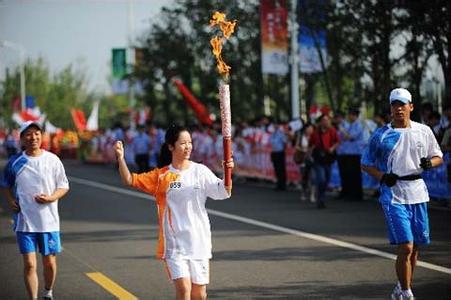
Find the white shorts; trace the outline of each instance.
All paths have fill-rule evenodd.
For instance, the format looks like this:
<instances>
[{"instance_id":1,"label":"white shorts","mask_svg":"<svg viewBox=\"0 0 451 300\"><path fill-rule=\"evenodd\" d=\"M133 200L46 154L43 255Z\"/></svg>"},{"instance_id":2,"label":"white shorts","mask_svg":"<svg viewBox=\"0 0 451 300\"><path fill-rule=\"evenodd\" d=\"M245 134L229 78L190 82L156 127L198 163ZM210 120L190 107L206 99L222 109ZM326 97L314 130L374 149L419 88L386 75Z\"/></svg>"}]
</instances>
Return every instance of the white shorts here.
<instances>
[{"instance_id":1,"label":"white shorts","mask_svg":"<svg viewBox=\"0 0 451 300\"><path fill-rule=\"evenodd\" d=\"M194 260L188 259L177 258L173 259L165 259L165 262L169 276L171 280L175 280L181 278L190 278L193 283L199 285L205 285L209 284L209 259L200 259Z\"/></svg>"}]
</instances>

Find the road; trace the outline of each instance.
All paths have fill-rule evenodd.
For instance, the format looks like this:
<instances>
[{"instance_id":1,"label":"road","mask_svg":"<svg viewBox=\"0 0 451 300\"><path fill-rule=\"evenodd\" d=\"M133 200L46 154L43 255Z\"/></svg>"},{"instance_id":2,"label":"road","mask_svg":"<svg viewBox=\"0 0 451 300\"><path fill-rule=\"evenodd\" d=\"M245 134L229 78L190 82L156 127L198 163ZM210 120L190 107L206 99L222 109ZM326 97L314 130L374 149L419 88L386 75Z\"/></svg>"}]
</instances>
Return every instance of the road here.
<instances>
[{"instance_id":1,"label":"road","mask_svg":"<svg viewBox=\"0 0 451 300\"><path fill-rule=\"evenodd\" d=\"M297 191L275 192L269 184L245 183L235 184L232 198L224 201L207 201L213 233L213 258L211 262L211 282L208 288L209 299L387 299L395 283L393 247L388 245L382 211L375 199L368 198L361 202L330 199L327 209L317 210L313 204L300 201ZM71 161L64 161L71 186L69 194L59 202L64 251L58 257L59 271L54 295L56 299L174 299L173 284L168 279L162 263L154 258L157 238L157 222L155 205L150 196L125 188L120 182L119 175L113 166L85 165ZM414 292L418 299L451 299L451 210L430 210L432 244L421 251L420 258L421 262L415 271ZM0 299L26 299L22 276L22 264L11 228L11 216L5 202L0 201Z\"/></svg>"}]
</instances>

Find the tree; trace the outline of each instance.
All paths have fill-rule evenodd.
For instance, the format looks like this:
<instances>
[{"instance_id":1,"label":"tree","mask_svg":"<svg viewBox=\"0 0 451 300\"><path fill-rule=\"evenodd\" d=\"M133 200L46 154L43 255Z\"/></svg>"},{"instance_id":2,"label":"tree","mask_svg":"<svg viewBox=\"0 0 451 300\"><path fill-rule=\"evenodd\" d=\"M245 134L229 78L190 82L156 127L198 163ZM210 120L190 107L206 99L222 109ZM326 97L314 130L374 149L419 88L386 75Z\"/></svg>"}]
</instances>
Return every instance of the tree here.
<instances>
[{"instance_id":1,"label":"tree","mask_svg":"<svg viewBox=\"0 0 451 300\"><path fill-rule=\"evenodd\" d=\"M414 95L414 101L421 101L421 85L431 55L437 54L445 75L446 89L445 101L450 101L451 80L449 56L450 20L449 12L450 4L441 0L423 1L376 0L366 1L339 0L335 1L304 1L307 5L302 11L303 22L311 28L313 33L327 28L328 61L322 58L324 73L305 76L307 85L306 95L311 98L318 87L321 95L326 95L332 108L338 110L357 105L364 101L377 112L388 111L387 97L393 87L402 85L409 87ZM147 54L144 65L136 70L135 76L146 83L145 100L163 120L181 118L187 121L193 118L193 113L178 108L185 104L170 82L171 76L178 76L211 111L218 114L217 95L218 77L208 41L213 35L207 24L213 11L218 10L226 12L229 18L238 20L238 30L224 48L224 58L232 67L230 82L231 87L233 118L248 120L263 113L263 97L270 96L277 117L282 118L289 115L288 89L289 81L287 77L262 76L260 68L259 1L178 1L170 8L164 8L159 19L142 39ZM323 86L316 84L321 80ZM323 12L318 17L318 10Z\"/></svg>"},{"instance_id":2,"label":"tree","mask_svg":"<svg viewBox=\"0 0 451 300\"><path fill-rule=\"evenodd\" d=\"M369 1L365 2L347 1L346 7L350 10L349 13L353 15L356 22L352 25L360 31L361 37L356 37L354 46L361 50L354 53L354 58L362 68L362 76L367 76L371 81L371 89L367 89L368 93L364 96L373 103L376 112L382 112L388 110L388 103L387 98L389 93L393 86L393 68L395 59L391 55L391 47L397 33L393 20L394 0L386 1Z\"/></svg>"},{"instance_id":3,"label":"tree","mask_svg":"<svg viewBox=\"0 0 451 300\"><path fill-rule=\"evenodd\" d=\"M422 103L421 86L428 64L429 59L433 54L433 48L432 43L423 29L424 19L425 16L422 10L417 7L418 3L416 2L412 2L404 9L404 13L398 14L398 25L402 31L401 35L404 42L403 46L405 50L404 54L399 59L402 64L406 67L403 77L409 82L410 89L413 95L413 103L415 107L420 108ZM414 109L412 116L413 119L419 121L420 119L420 109Z\"/></svg>"},{"instance_id":4,"label":"tree","mask_svg":"<svg viewBox=\"0 0 451 300\"><path fill-rule=\"evenodd\" d=\"M438 0L423 0L419 1L406 1L405 5L408 10L409 14L416 17L412 22L415 22L418 26L415 31L424 36L424 38L432 41L433 53L438 56L438 60L442 68L445 81L445 103L451 103L451 59L449 54L451 50L451 2Z\"/></svg>"},{"instance_id":5,"label":"tree","mask_svg":"<svg viewBox=\"0 0 451 300\"><path fill-rule=\"evenodd\" d=\"M336 110L343 111L346 107L353 106L357 106L361 100L360 85L364 72L361 46L363 37L358 26L355 26L358 20L359 16L352 10L347 1L338 1L333 5L328 6L327 27L327 38L329 63L328 68L330 75L330 83L332 91L332 97L336 104Z\"/></svg>"},{"instance_id":6,"label":"tree","mask_svg":"<svg viewBox=\"0 0 451 300\"><path fill-rule=\"evenodd\" d=\"M58 73L51 77L49 69L43 59L40 58L35 61L29 59L25 64L26 89L27 95L35 96L36 101L36 105L40 107L41 111L46 113L48 120L55 125L62 128L73 128L72 119L70 115L69 109L73 107L81 107L85 103L89 96L85 86L85 82L84 75L79 72L75 72L70 65ZM13 125L11 118L12 114L12 100L20 94L19 69L17 68L12 74L7 76L4 82L1 83L0 96L1 111L0 116L4 118L10 127Z\"/></svg>"},{"instance_id":7,"label":"tree","mask_svg":"<svg viewBox=\"0 0 451 300\"><path fill-rule=\"evenodd\" d=\"M163 121L179 118L184 119L186 124L195 116L186 110L180 110L180 106L184 107L184 103L170 81L173 76L179 77L196 96L215 114L219 116L219 108L217 96L219 75L216 70L216 66L209 43L214 34L208 23L211 16L215 10L226 12L228 19L238 19L237 30L232 37L224 46L223 55L226 62L232 67L230 81L233 118L240 119L249 119L262 113L263 107L263 97L262 78L260 68L260 45L258 1L178 1L170 8L163 8L158 23L154 23L148 33L140 39L142 46L145 50L144 63L136 70L135 75L138 79L144 82L146 93L143 100L153 107L156 117L160 114L164 115Z\"/></svg>"}]
</instances>

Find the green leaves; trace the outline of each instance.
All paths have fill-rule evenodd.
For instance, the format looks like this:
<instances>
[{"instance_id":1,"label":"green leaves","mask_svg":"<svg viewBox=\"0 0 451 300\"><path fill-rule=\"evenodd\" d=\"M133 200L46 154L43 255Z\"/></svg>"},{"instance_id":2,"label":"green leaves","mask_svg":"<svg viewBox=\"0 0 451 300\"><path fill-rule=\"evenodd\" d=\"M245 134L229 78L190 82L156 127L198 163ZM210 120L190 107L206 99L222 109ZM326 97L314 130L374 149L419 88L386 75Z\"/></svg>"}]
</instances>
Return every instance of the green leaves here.
<instances>
[{"instance_id":1,"label":"green leaves","mask_svg":"<svg viewBox=\"0 0 451 300\"><path fill-rule=\"evenodd\" d=\"M34 61L28 60L25 65L26 89L26 94L34 96L36 100L36 105L40 107L41 111L46 114L49 121L56 126L62 128L73 128L72 120L70 116L69 109L72 107L80 108L87 100L88 94L85 88L85 79L83 74L75 71L69 66L52 76L48 66L41 57ZM11 104L14 98L20 95L19 69L15 69L1 84L2 88L0 91L0 115L11 128L14 125L11 119L12 113Z\"/></svg>"},{"instance_id":2,"label":"green leaves","mask_svg":"<svg viewBox=\"0 0 451 300\"><path fill-rule=\"evenodd\" d=\"M209 41L214 36L214 32L209 26L209 19L214 11L219 10L225 12L229 19L237 20L237 31L224 46L223 53L224 58L231 67L231 95L233 118L238 119L249 119L261 113L263 108L263 92L260 68L260 32L258 1L176 1L175 5L164 8L159 16L158 21L154 22L148 33L141 38L141 47L145 49L144 63L135 70L135 76L145 83L146 94L143 98L144 102L153 107L155 119L160 123L167 123L176 118L187 123L194 123L196 117L186 106L181 96L169 81L174 75L182 80L195 96L205 104L212 113L219 117L218 88L218 82L220 78L216 70L216 65Z\"/></svg>"}]
</instances>

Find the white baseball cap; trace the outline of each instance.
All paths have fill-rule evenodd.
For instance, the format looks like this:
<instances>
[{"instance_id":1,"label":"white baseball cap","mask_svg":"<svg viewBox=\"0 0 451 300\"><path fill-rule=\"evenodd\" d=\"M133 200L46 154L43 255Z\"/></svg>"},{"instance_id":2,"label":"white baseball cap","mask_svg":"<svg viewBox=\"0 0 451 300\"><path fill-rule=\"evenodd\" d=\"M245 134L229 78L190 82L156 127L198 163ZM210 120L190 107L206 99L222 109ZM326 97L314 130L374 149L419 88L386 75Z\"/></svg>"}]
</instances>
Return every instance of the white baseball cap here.
<instances>
[{"instance_id":1,"label":"white baseball cap","mask_svg":"<svg viewBox=\"0 0 451 300\"><path fill-rule=\"evenodd\" d=\"M32 121L27 121L21 125L19 131L21 137L22 135L28 128L32 126L36 127L41 131L42 131L42 127L41 126L38 122Z\"/></svg>"},{"instance_id":2,"label":"white baseball cap","mask_svg":"<svg viewBox=\"0 0 451 300\"><path fill-rule=\"evenodd\" d=\"M405 104L406 104L412 101L412 97L410 93L407 89L401 88L396 88L392 90L389 97L390 103L391 103L394 101L400 101Z\"/></svg>"}]
</instances>

